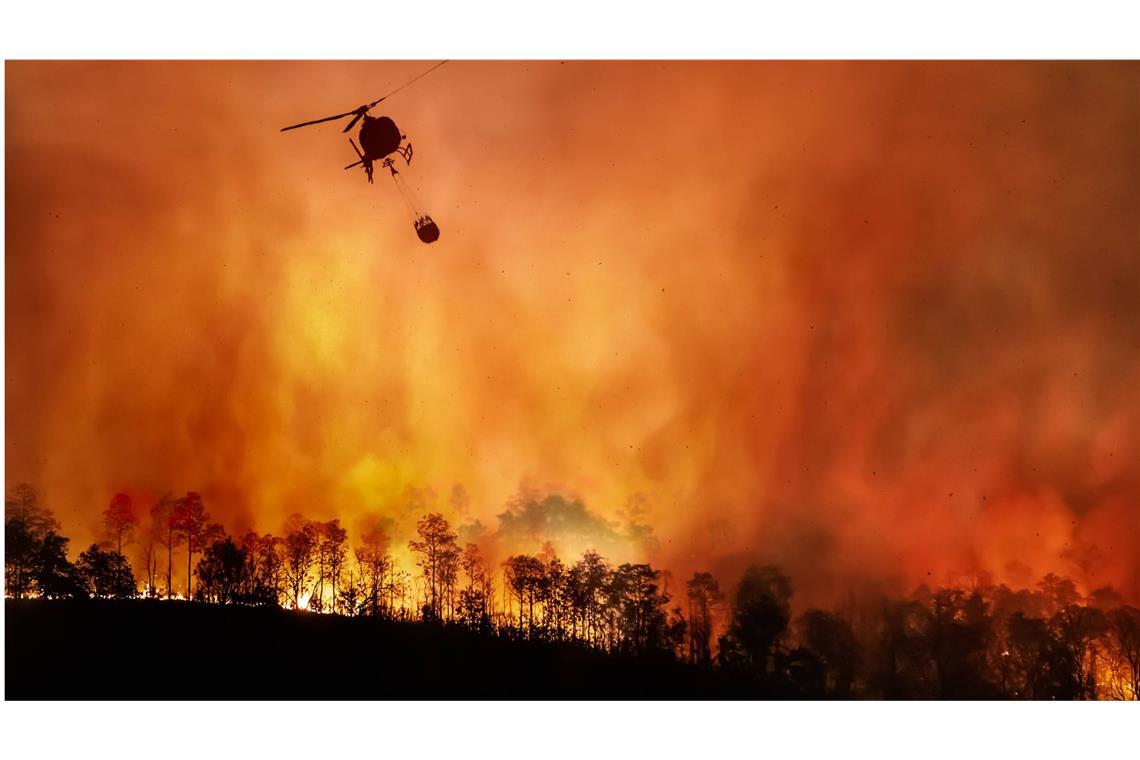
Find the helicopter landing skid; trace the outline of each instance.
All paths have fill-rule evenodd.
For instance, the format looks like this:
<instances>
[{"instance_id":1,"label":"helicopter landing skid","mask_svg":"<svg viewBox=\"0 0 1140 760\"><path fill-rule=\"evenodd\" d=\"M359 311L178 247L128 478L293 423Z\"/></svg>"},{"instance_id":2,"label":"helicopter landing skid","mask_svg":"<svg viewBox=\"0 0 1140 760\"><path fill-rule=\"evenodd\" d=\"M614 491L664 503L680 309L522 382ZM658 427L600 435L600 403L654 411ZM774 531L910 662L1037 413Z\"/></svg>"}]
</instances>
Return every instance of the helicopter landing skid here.
<instances>
[{"instance_id":1,"label":"helicopter landing skid","mask_svg":"<svg viewBox=\"0 0 1140 760\"><path fill-rule=\"evenodd\" d=\"M395 149L404 159L407 165L410 165L413 155L413 148L410 142L406 146Z\"/></svg>"}]
</instances>

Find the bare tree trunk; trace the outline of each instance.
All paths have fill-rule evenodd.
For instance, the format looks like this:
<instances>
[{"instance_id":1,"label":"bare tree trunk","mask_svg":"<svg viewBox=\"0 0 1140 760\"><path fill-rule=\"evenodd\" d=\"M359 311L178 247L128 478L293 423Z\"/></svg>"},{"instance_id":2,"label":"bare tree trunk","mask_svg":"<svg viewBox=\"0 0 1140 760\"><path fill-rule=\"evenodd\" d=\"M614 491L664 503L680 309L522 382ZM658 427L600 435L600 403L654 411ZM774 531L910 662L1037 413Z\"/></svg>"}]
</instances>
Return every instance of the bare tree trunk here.
<instances>
[{"instance_id":1,"label":"bare tree trunk","mask_svg":"<svg viewBox=\"0 0 1140 760\"><path fill-rule=\"evenodd\" d=\"M151 556L148 560L148 585L150 596L158 596L155 587L157 568L157 559L152 548Z\"/></svg>"},{"instance_id":2,"label":"bare tree trunk","mask_svg":"<svg viewBox=\"0 0 1140 760\"><path fill-rule=\"evenodd\" d=\"M429 555L429 559L431 570L430 580L431 588L430 603L433 615L435 618L437 613L436 604L436 563L433 550L432 554Z\"/></svg>"}]
</instances>

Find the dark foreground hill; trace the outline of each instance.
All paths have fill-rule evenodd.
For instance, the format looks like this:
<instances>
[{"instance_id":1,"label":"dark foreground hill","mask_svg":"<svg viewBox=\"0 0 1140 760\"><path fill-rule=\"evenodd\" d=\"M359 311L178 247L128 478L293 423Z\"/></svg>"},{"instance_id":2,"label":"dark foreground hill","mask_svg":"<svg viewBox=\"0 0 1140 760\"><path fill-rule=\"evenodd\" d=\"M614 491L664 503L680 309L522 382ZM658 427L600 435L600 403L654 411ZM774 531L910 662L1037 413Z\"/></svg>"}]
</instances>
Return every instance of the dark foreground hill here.
<instances>
[{"instance_id":1,"label":"dark foreground hill","mask_svg":"<svg viewBox=\"0 0 1140 760\"><path fill-rule=\"evenodd\" d=\"M386 699L510 698L616 699L727 698L779 696L757 692L754 684L743 684L679 662L611 656L573 646L484 636L459 627L299 613L273 608L254 608L177 602L77 600L73 601L5 600L6 694L9 699Z\"/></svg>"}]
</instances>

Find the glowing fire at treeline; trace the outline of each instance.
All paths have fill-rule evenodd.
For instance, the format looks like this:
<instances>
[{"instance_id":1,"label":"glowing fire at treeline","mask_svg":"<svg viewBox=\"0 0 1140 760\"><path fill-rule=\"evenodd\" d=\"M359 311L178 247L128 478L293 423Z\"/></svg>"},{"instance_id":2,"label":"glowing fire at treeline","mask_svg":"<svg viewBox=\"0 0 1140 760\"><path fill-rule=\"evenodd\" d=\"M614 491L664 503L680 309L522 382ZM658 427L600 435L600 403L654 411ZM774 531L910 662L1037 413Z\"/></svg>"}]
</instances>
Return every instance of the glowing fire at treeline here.
<instances>
[{"instance_id":1,"label":"glowing fire at treeline","mask_svg":"<svg viewBox=\"0 0 1140 760\"><path fill-rule=\"evenodd\" d=\"M792 617L793 581L778 568L750 566L729 595L710 572L698 572L670 592L669 575L644 563L613 564L591 548L575 561L563 561L548 540L537 554L514 554L495 565L474 541L464 543L441 512L422 514L407 548L416 561L414 571L399 566L383 524L369 523L354 550L339 520L318 522L291 515L282 536L252 532L236 540L211 520L199 493L159 499L142 525L127 495L117 494L103 514L104 542L84 550L72 565L56 522L29 485L14 486L6 501L6 589L13 597L192 599L200 603L285 607L292 610L466 627L482 635L585 645L605 652L672 658L791 689L804 696L1076 698L1136 700L1140 695L1140 612L1107 587L1083 596L1072 581L1049 574L1032 590L996 585L982 573L957 586L919 589L906 599L850 600L834 612L812 608ZM140 581L123 551L134 545L146 571ZM177 590L173 561L179 551L186 561L185 584ZM504 522L519 517L507 511Z\"/></svg>"}]
</instances>

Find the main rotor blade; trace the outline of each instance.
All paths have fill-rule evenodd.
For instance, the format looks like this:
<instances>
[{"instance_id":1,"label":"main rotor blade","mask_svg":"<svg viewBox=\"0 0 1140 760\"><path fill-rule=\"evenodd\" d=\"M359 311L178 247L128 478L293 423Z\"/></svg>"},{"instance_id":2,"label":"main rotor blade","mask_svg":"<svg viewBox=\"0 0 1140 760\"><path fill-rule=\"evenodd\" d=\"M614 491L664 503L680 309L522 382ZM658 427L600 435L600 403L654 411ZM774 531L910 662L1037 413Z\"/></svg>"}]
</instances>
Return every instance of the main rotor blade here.
<instances>
[{"instance_id":1,"label":"main rotor blade","mask_svg":"<svg viewBox=\"0 0 1140 760\"><path fill-rule=\"evenodd\" d=\"M356 115L343 130L346 134L367 111L381 102L435 70L447 63L449 60L444 60L427 69L377 100L348 112L320 119L305 122L282 128L282 132L302 127L340 119L352 115Z\"/></svg>"},{"instance_id":2,"label":"main rotor blade","mask_svg":"<svg viewBox=\"0 0 1140 760\"><path fill-rule=\"evenodd\" d=\"M287 131L302 127L340 119L350 115L357 114L359 109L354 109L354 110L333 116L305 122L283 128L279 131Z\"/></svg>"},{"instance_id":3,"label":"main rotor blade","mask_svg":"<svg viewBox=\"0 0 1140 760\"><path fill-rule=\"evenodd\" d=\"M354 117L342 131L342 133L346 133L350 131L359 120L366 112L369 108L363 107L356 110Z\"/></svg>"}]
</instances>

